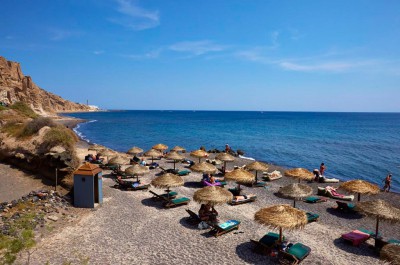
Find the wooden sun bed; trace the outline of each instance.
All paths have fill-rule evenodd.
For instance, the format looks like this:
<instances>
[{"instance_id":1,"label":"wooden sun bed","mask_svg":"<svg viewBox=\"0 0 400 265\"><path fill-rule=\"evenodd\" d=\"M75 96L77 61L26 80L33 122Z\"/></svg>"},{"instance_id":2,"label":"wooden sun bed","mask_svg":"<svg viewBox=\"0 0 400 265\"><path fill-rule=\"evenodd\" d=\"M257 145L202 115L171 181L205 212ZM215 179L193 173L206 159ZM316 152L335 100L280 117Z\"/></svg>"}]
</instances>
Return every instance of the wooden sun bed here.
<instances>
[{"instance_id":1,"label":"wooden sun bed","mask_svg":"<svg viewBox=\"0 0 400 265\"><path fill-rule=\"evenodd\" d=\"M279 234L271 232L266 233L261 239L257 241L251 239L250 241L256 245L255 249L254 249L257 253L265 255L269 255L274 248L275 248L277 243L278 243L279 238ZM283 239L284 241L285 237L283 237Z\"/></svg>"},{"instance_id":2,"label":"wooden sun bed","mask_svg":"<svg viewBox=\"0 0 400 265\"><path fill-rule=\"evenodd\" d=\"M170 208L183 205L187 205L190 201L190 199L185 197L177 198L173 199L169 198L159 195L154 192L150 190L148 191L158 198L163 201L163 206L166 208Z\"/></svg>"},{"instance_id":3,"label":"wooden sun bed","mask_svg":"<svg viewBox=\"0 0 400 265\"><path fill-rule=\"evenodd\" d=\"M288 262L290 262L289 264L295 265L300 263L302 261L310 254L311 250L311 248L301 243L297 243L295 244L285 251L279 251L279 262L282 264L288 264Z\"/></svg>"},{"instance_id":4,"label":"wooden sun bed","mask_svg":"<svg viewBox=\"0 0 400 265\"><path fill-rule=\"evenodd\" d=\"M249 197L241 200L233 200L228 204L235 206L233 205L237 205L253 202L257 199L257 196L251 196L253 197ZM247 195L243 195L241 196L245 196Z\"/></svg>"},{"instance_id":5,"label":"wooden sun bed","mask_svg":"<svg viewBox=\"0 0 400 265\"><path fill-rule=\"evenodd\" d=\"M213 236L217 237L232 231L235 230L239 229L239 226L241 222L236 220L229 220L223 223L217 224L208 223L211 227L210 234L215 235Z\"/></svg>"}]
</instances>

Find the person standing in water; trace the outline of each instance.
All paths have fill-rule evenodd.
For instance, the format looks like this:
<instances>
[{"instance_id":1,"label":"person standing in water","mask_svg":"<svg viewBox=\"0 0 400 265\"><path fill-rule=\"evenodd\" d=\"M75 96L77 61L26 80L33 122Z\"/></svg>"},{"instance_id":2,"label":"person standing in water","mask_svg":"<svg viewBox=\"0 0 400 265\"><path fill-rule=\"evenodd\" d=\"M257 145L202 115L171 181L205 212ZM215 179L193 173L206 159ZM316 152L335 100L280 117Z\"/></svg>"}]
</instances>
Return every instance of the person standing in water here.
<instances>
[{"instance_id":1,"label":"person standing in water","mask_svg":"<svg viewBox=\"0 0 400 265\"><path fill-rule=\"evenodd\" d=\"M391 182L392 174L388 174L388 175L385 179L385 181L384 179L385 184L383 188L383 189L385 192L389 192L391 187Z\"/></svg>"},{"instance_id":2,"label":"person standing in water","mask_svg":"<svg viewBox=\"0 0 400 265\"><path fill-rule=\"evenodd\" d=\"M326 169L326 165L325 167L324 163L321 163L319 173L320 171L320 175L321 177L324 176L324 173Z\"/></svg>"}]
</instances>

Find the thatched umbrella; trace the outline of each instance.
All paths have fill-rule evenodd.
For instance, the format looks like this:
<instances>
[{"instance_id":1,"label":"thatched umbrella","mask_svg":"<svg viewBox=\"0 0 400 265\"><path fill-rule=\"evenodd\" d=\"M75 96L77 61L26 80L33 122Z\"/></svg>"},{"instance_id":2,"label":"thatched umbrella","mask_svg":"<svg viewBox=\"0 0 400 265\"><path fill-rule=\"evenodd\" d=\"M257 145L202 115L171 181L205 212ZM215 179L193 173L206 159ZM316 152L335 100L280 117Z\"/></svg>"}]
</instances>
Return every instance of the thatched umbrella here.
<instances>
[{"instance_id":1,"label":"thatched umbrella","mask_svg":"<svg viewBox=\"0 0 400 265\"><path fill-rule=\"evenodd\" d=\"M256 212L254 218L260 224L268 226L274 229L279 228L279 241L282 242L282 230L285 229L290 230L303 228L307 223L307 217L305 212L297 209L285 204L281 204L263 208Z\"/></svg>"},{"instance_id":2,"label":"thatched umbrella","mask_svg":"<svg viewBox=\"0 0 400 265\"><path fill-rule=\"evenodd\" d=\"M220 187L212 186L207 186L195 192L193 197L195 201L201 204L208 204L212 206L220 204L223 204L232 201L233 197L232 193L225 189Z\"/></svg>"},{"instance_id":3,"label":"thatched umbrella","mask_svg":"<svg viewBox=\"0 0 400 265\"><path fill-rule=\"evenodd\" d=\"M166 159L170 159L173 160L174 164L174 171L175 169L175 164L177 160L181 160L185 157L175 151L173 151L169 153L165 156Z\"/></svg>"},{"instance_id":4,"label":"thatched umbrella","mask_svg":"<svg viewBox=\"0 0 400 265\"><path fill-rule=\"evenodd\" d=\"M380 258L388 262L393 265L400 265L400 245L394 244L387 244L381 249L380 254Z\"/></svg>"},{"instance_id":5,"label":"thatched umbrella","mask_svg":"<svg viewBox=\"0 0 400 265\"><path fill-rule=\"evenodd\" d=\"M131 154L136 156L138 154L142 153L144 150L138 147L133 147L127 151L127 154Z\"/></svg>"},{"instance_id":6,"label":"thatched umbrella","mask_svg":"<svg viewBox=\"0 0 400 265\"><path fill-rule=\"evenodd\" d=\"M349 192L358 193L358 201L360 201L361 194L367 194L374 195L379 193L380 192L380 188L376 185L372 184L369 182L362 180L353 180L342 183L338 188L343 189Z\"/></svg>"},{"instance_id":7,"label":"thatched umbrella","mask_svg":"<svg viewBox=\"0 0 400 265\"><path fill-rule=\"evenodd\" d=\"M162 152L167 149L169 149L167 148L169 147L164 144L162 144L160 143L155 145L151 148L157 150L161 152Z\"/></svg>"},{"instance_id":8,"label":"thatched umbrella","mask_svg":"<svg viewBox=\"0 0 400 265\"><path fill-rule=\"evenodd\" d=\"M254 170L256 172L255 175L255 183L258 183L257 176L258 171L267 171L268 169L268 165L264 163L256 161L245 166L246 169L249 170Z\"/></svg>"},{"instance_id":9,"label":"thatched umbrella","mask_svg":"<svg viewBox=\"0 0 400 265\"><path fill-rule=\"evenodd\" d=\"M301 168L293 168L295 169L286 170L284 173L286 176L298 179L300 184L301 179L302 180L313 180L315 176L314 176L312 172L308 171L307 169Z\"/></svg>"},{"instance_id":10,"label":"thatched umbrella","mask_svg":"<svg viewBox=\"0 0 400 265\"><path fill-rule=\"evenodd\" d=\"M208 173L212 174L216 173L217 169L215 166L209 163L203 162L199 162L201 163L197 163L191 166L190 169L197 172L200 172L210 174Z\"/></svg>"},{"instance_id":11,"label":"thatched umbrella","mask_svg":"<svg viewBox=\"0 0 400 265\"><path fill-rule=\"evenodd\" d=\"M219 153L215 158L224 162L224 165L223 174L225 174L226 168L226 163L229 162L233 162L235 159L235 157L227 153Z\"/></svg>"},{"instance_id":12,"label":"thatched umbrella","mask_svg":"<svg viewBox=\"0 0 400 265\"><path fill-rule=\"evenodd\" d=\"M400 222L400 209L393 206L387 202L379 199L377 200L361 202L357 203L355 209L370 217L376 217L376 231L375 235L378 235L379 226L379 222L381 219L384 220L394 223L396 222Z\"/></svg>"},{"instance_id":13,"label":"thatched umbrella","mask_svg":"<svg viewBox=\"0 0 400 265\"><path fill-rule=\"evenodd\" d=\"M123 156L114 156L116 157L112 157L108 162L108 164L113 165L121 165L126 164L128 163L127 159L122 157Z\"/></svg>"},{"instance_id":14,"label":"thatched umbrella","mask_svg":"<svg viewBox=\"0 0 400 265\"><path fill-rule=\"evenodd\" d=\"M97 144L93 144L89 146L88 149L88 150L92 150L98 152L102 150L103 149L105 149L105 147Z\"/></svg>"},{"instance_id":15,"label":"thatched umbrella","mask_svg":"<svg viewBox=\"0 0 400 265\"><path fill-rule=\"evenodd\" d=\"M101 149L98 151L97 152L99 155L107 157L107 164L109 160L109 157L114 156L116 153L113 151L109 149L105 148L104 148L102 149Z\"/></svg>"},{"instance_id":16,"label":"thatched umbrella","mask_svg":"<svg viewBox=\"0 0 400 265\"><path fill-rule=\"evenodd\" d=\"M148 167L136 164L136 165L131 166L125 169L125 173L128 175L136 176L138 181L138 175L143 175L149 173L150 171Z\"/></svg>"},{"instance_id":17,"label":"thatched umbrella","mask_svg":"<svg viewBox=\"0 0 400 265\"><path fill-rule=\"evenodd\" d=\"M184 185L184 181L183 178L177 175L170 173L166 173L156 178L151 181L151 185L152 185L157 188L167 188L168 200L169 198L169 194L171 186L172 187L177 187L182 186Z\"/></svg>"},{"instance_id":18,"label":"thatched umbrella","mask_svg":"<svg viewBox=\"0 0 400 265\"><path fill-rule=\"evenodd\" d=\"M296 199L300 199L308 196L312 194L313 193L313 189L309 186L304 184L294 183L296 184L291 184L286 186L279 189L278 193L285 197L293 199L294 201L293 207L295 208L296 206Z\"/></svg>"},{"instance_id":19,"label":"thatched umbrella","mask_svg":"<svg viewBox=\"0 0 400 265\"><path fill-rule=\"evenodd\" d=\"M162 153L154 149L151 149L143 154L146 155L144 156L151 157L152 161L153 164L154 161L154 157L161 157L162 155Z\"/></svg>"},{"instance_id":20,"label":"thatched umbrella","mask_svg":"<svg viewBox=\"0 0 400 265\"><path fill-rule=\"evenodd\" d=\"M175 147L171 149L171 151L182 152L186 152L186 149L182 147L178 146L175 146Z\"/></svg>"},{"instance_id":21,"label":"thatched umbrella","mask_svg":"<svg viewBox=\"0 0 400 265\"><path fill-rule=\"evenodd\" d=\"M233 181L237 183L238 185L238 190L240 194L240 185L243 184L250 184L254 183L255 177L253 174L243 169L239 168L226 173L224 177L225 180L229 181Z\"/></svg>"},{"instance_id":22,"label":"thatched umbrella","mask_svg":"<svg viewBox=\"0 0 400 265\"><path fill-rule=\"evenodd\" d=\"M192 151L190 154L190 156L196 157L199 158L199 163L201 162L201 158L208 157L209 155L206 151L202 150L199 149L199 150Z\"/></svg>"}]
</instances>

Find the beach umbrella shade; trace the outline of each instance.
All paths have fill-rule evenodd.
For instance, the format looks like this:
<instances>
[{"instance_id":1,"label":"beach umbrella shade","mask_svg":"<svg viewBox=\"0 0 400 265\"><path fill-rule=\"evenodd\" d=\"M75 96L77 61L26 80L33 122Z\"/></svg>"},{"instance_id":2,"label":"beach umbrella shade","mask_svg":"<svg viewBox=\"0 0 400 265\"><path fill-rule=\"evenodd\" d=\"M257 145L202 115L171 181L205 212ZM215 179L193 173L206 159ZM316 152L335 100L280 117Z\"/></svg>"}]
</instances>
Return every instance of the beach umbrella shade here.
<instances>
[{"instance_id":1,"label":"beach umbrella shade","mask_svg":"<svg viewBox=\"0 0 400 265\"><path fill-rule=\"evenodd\" d=\"M149 168L145 166L139 165L136 164L136 165L131 166L125 169L125 172L127 175L136 176L138 181L138 176L146 174L150 172Z\"/></svg>"},{"instance_id":2,"label":"beach umbrella shade","mask_svg":"<svg viewBox=\"0 0 400 265\"><path fill-rule=\"evenodd\" d=\"M367 216L376 218L376 231L375 235L378 235L379 225L379 220L383 220L394 223L399 222L400 222L400 209L393 206L389 203L383 200L379 199L377 200L361 202L357 203L355 209L360 212Z\"/></svg>"},{"instance_id":3,"label":"beach umbrella shade","mask_svg":"<svg viewBox=\"0 0 400 265\"><path fill-rule=\"evenodd\" d=\"M400 265L400 245L394 244L388 244L384 246L383 247L380 252L380 258L386 261L390 264L396 265Z\"/></svg>"},{"instance_id":4,"label":"beach umbrella shade","mask_svg":"<svg viewBox=\"0 0 400 265\"><path fill-rule=\"evenodd\" d=\"M240 193L240 185L243 184L250 184L254 183L255 179L255 176L251 173L246 170L239 168L226 173L224 177L225 180L229 181L233 181L237 183L238 183L238 189Z\"/></svg>"},{"instance_id":5,"label":"beach umbrella shade","mask_svg":"<svg viewBox=\"0 0 400 265\"><path fill-rule=\"evenodd\" d=\"M186 149L182 147L178 146L175 146L175 147L171 149L171 151L180 152L186 152Z\"/></svg>"},{"instance_id":6,"label":"beach umbrella shade","mask_svg":"<svg viewBox=\"0 0 400 265\"><path fill-rule=\"evenodd\" d=\"M264 163L256 161L245 166L245 169L250 170L254 170L256 172L255 175L255 183L257 183L257 175L258 171L267 171L268 169L268 165Z\"/></svg>"},{"instance_id":7,"label":"beach umbrella shade","mask_svg":"<svg viewBox=\"0 0 400 265\"><path fill-rule=\"evenodd\" d=\"M256 212L254 217L255 221L261 224L269 227L273 229L279 229L279 241L282 242L282 229L289 230L300 229L304 227L307 223L307 217L305 212L297 209L285 204L281 204L279 205L274 205L269 207L263 208Z\"/></svg>"},{"instance_id":8,"label":"beach umbrella shade","mask_svg":"<svg viewBox=\"0 0 400 265\"><path fill-rule=\"evenodd\" d=\"M151 185L152 185L157 188L166 188L167 190L168 198L169 200L169 194L170 188L175 187L183 186L184 185L184 181L183 178L177 175L170 173L166 173L156 178L151 181Z\"/></svg>"},{"instance_id":9,"label":"beach umbrella shade","mask_svg":"<svg viewBox=\"0 0 400 265\"><path fill-rule=\"evenodd\" d=\"M97 144L92 144L94 145L90 145L88 148L88 150L92 150L98 152L104 149L105 149L105 147Z\"/></svg>"},{"instance_id":10,"label":"beach umbrella shade","mask_svg":"<svg viewBox=\"0 0 400 265\"><path fill-rule=\"evenodd\" d=\"M165 151L164 150L168 149L168 146L164 144L160 143L155 145L151 148L157 150L161 152Z\"/></svg>"},{"instance_id":11,"label":"beach umbrella shade","mask_svg":"<svg viewBox=\"0 0 400 265\"><path fill-rule=\"evenodd\" d=\"M199 150L192 151L190 154L190 156L196 157L199 158L199 163L201 162L201 158L208 157L209 155L206 151L202 150L199 149Z\"/></svg>"},{"instance_id":12,"label":"beach umbrella shade","mask_svg":"<svg viewBox=\"0 0 400 265\"><path fill-rule=\"evenodd\" d=\"M343 189L349 192L356 193L358 193L358 201L360 201L361 194L365 194L374 195L379 193L380 192L380 188L378 186L366 181L362 180L353 180L342 183L339 187L339 189Z\"/></svg>"},{"instance_id":13,"label":"beach umbrella shade","mask_svg":"<svg viewBox=\"0 0 400 265\"><path fill-rule=\"evenodd\" d=\"M278 193L283 196L294 200L293 208L294 207L295 209L296 205L296 199L300 199L309 196L313 193L313 189L309 186L304 184L295 183L286 186L279 189Z\"/></svg>"},{"instance_id":14,"label":"beach umbrella shade","mask_svg":"<svg viewBox=\"0 0 400 265\"><path fill-rule=\"evenodd\" d=\"M138 147L133 147L127 151L127 155L128 154L136 155L142 153L144 150Z\"/></svg>"},{"instance_id":15,"label":"beach umbrella shade","mask_svg":"<svg viewBox=\"0 0 400 265\"><path fill-rule=\"evenodd\" d=\"M169 153L164 157L167 159L173 160L174 164L174 171L175 169L175 164L177 160L181 160L185 157L180 154L174 151Z\"/></svg>"},{"instance_id":16,"label":"beach umbrella shade","mask_svg":"<svg viewBox=\"0 0 400 265\"><path fill-rule=\"evenodd\" d=\"M216 173L217 169L213 164L208 163L204 162L199 162L201 163L197 163L191 166L190 169L194 171L199 172L210 174L212 174Z\"/></svg>"},{"instance_id":17,"label":"beach umbrella shade","mask_svg":"<svg viewBox=\"0 0 400 265\"><path fill-rule=\"evenodd\" d=\"M127 159L120 156L114 156L116 157L112 157L108 162L108 164L113 165L121 165L126 164L128 163Z\"/></svg>"},{"instance_id":18,"label":"beach umbrella shade","mask_svg":"<svg viewBox=\"0 0 400 265\"><path fill-rule=\"evenodd\" d=\"M153 164L154 161L154 157L161 157L162 155L162 153L154 149L151 149L143 154L147 157L151 157L152 161Z\"/></svg>"},{"instance_id":19,"label":"beach umbrella shade","mask_svg":"<svg viewBox=\"0 0 400 265\"><path fill-rule=\"evenodd\" d=\"M113 151L109 149L104 148L98 151L98 153L99 155L107 157L107 164L109 160L109 157L114 156L116 153Z\"/></svg>"},{"instance_id":20,"label":"beach umbrella shade","mask_svg":"<svg viewBox=\"0 0 400 265\"><path fill-rule=\"evenodd\" d=\"M298 179L300 184L301 179L302 180L305 180L310 181L308 180L313 180L315 176L314 176L312 172L308 171L307 169L301 168L295 168L293 169L287 170L284 172L285 176L286 176Z\"/></svg>"},{"instance_id":21,"label":"beach umbrella shade","mask_svg":"<svg viewBox=\"0 0 400 265\"><path fill-rule=\"evenodd\" d=\"M207 186L195 192L193 197L195 201L201 204L208 204L212 206L213 206L226 203L232 201L233 197L232 193L225 189L220 187L214 186Z\"/></svg>"},{"instance_id":22,"label":"beach umbrella shade","mask_svg":"<svg viewBox=\"0 0 400 265\"><path fill-rule=\"evenodd\" d=\"M236 158L231 155L227 153L219 153L215 158L219 160L224 162L224 165L223 174L225 174L226 168L226 163L229 162L233 162L235 159Z\"/></svg>"}]
</instances>

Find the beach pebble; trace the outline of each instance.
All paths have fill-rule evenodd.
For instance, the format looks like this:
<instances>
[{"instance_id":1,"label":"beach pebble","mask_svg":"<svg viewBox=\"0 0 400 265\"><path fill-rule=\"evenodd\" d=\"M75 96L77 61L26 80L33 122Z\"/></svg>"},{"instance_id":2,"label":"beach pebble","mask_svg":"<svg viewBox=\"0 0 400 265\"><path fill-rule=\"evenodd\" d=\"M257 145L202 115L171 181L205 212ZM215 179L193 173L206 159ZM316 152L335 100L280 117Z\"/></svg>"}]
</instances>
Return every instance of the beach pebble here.
<instances>
[{"instance_id":1,"label":"beach pebble","mask_svg":"<svg viewBox=\"0 0 400 265\"><path fill-rule=\"evenodd\" d=\"M55 222L58 221L59 218L56 216L52 215L47 217L50 221L51 220Z\"/></svg>"}]
</instances>

